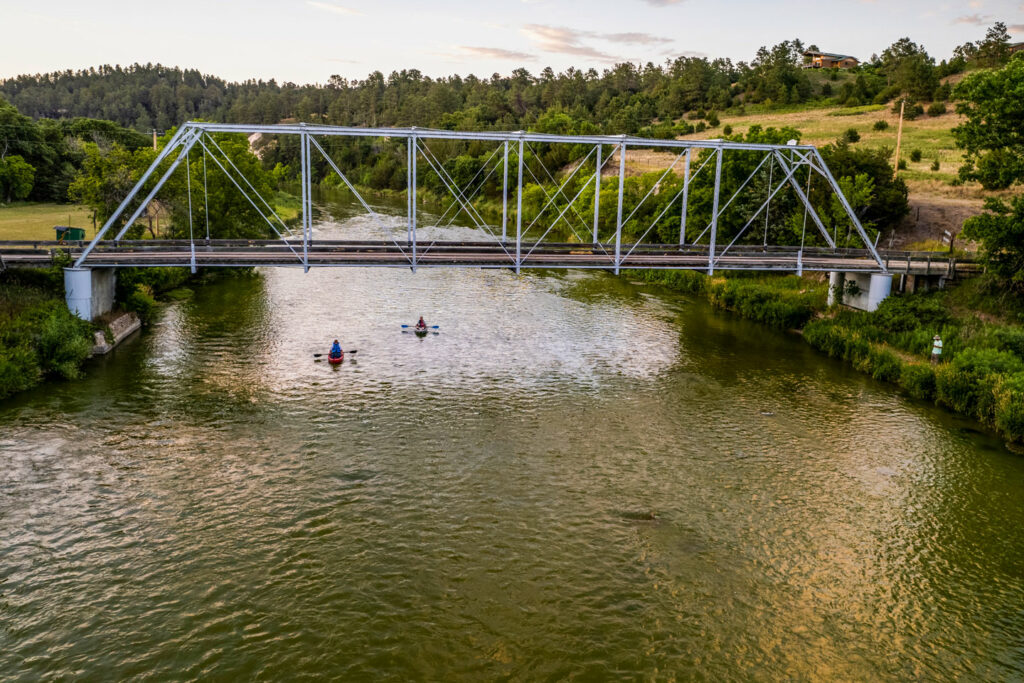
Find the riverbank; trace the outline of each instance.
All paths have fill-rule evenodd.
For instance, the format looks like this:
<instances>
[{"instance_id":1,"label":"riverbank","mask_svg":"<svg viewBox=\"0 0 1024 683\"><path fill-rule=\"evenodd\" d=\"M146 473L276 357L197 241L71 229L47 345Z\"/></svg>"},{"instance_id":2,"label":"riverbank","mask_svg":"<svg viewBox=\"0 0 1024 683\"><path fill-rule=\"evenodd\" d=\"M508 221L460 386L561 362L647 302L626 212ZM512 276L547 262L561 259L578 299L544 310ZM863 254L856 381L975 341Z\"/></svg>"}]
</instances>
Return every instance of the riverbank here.
<instances>
[{"instance_id":1,"label":"riverbank","mask_svg":"<svg viewBox=\"0 0 1024 683\"><path fill-rule=\"evenodd\" d=\"M986 278L972 279L950 290L892 296L874 313L826 306L828 282L820 277L774 276L709 277L694 271L629 271L626 277L664 286L674 291L704 296L712 305L779 329L799 329L804 340L817 350L844 361L875 379L895 385L912 397L933 402L952 411L978 420L1016 447L1024 443L1024 326L1024 305L1009 300ZM933 335L939 334L943 341L942 363L933 366L930 361Z\"/></svg>"}]
</instances>

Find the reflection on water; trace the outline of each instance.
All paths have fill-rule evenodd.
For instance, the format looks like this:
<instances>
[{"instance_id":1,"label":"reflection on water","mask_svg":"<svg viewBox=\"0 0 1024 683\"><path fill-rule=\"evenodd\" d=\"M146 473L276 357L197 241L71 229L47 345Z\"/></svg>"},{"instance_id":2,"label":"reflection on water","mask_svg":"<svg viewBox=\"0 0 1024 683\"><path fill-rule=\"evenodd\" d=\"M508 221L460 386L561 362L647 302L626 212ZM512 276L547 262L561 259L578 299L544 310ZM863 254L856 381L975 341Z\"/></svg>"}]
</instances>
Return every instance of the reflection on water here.
<instances>
[{"instance_id":1,"label":"reflection on water","mask_svg":"<svg viewBox=\"0 0 1024 683\"><path fill-rule=\"evenodd\" d=\"M1024 462L952 417L891 394L889 390L814 354L799 341L605 275L462 270L270 269L199 291L192 300L167 308L158 327L94 366L85 382L50 385L0 406L0 670L9 678L285 678L317 674L374 679L562 678L849 679L1020 678L1024 673ZM376 227L360 217L319 224L321 236L365 236ZM335 369L314 358L336 337L359 353ZM422 339L400 330L421 315L441 330Z\"/></svg>"}]
</instances>

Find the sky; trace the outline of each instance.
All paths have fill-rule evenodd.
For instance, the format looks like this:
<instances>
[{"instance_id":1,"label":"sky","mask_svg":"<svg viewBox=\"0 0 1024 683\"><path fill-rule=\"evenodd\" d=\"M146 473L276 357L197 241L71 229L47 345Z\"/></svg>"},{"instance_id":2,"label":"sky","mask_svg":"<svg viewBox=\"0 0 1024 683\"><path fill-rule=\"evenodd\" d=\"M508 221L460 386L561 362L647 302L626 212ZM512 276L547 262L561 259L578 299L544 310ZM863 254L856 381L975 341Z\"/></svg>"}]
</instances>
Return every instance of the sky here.
<instances>
[{"instance_id":1,"label":"sky","mask_svg":"<svg viewBox=\"0 0 1024 683\"><path fill-rule=\"evenodd\" d=\"M417 69L429 76L506 74L522 66L535 73L548 66L560 72L569 67L603 69L621 61L660 63L683 54L751 61L758 47L796 38L821 49L867 59L905 35L924 46L938 60L949 57L956 45L980 39L995 20L1005 22L1015 40L1024 41L1024 0L850 0L835 3L789 0L435 0L431 2L404 0L250 0L244 3L218 0L185 0L157 5L140 0L51 0L36 3L23 0L0 0L0 79L20 74L86 68L103 64L160 63L195 69L230 80L260 79L299 83L324 83L334 74L351 79L364 78L369 72Z\"/></svg>"}]
</instances>

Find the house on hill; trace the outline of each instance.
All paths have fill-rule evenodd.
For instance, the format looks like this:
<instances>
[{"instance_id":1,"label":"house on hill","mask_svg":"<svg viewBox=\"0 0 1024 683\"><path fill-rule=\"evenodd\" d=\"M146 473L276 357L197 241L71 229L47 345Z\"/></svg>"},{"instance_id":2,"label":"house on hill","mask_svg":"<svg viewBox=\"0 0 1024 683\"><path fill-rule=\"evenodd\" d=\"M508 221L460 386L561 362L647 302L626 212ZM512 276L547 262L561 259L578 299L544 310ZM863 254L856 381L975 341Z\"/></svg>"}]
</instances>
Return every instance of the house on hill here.
<instances>
[{"instance_id":1,"label":"house on hill","mask_svg":"<svg viewBox=\"0 0 1024 683\"><path fill-rule=\"evenodd\" d=\"M853 56L815 51L807 51L803 53L805 61L804 68L835 68L846 69L853 68L859 65L859 60Z\"/></svg>"}]
</instances>

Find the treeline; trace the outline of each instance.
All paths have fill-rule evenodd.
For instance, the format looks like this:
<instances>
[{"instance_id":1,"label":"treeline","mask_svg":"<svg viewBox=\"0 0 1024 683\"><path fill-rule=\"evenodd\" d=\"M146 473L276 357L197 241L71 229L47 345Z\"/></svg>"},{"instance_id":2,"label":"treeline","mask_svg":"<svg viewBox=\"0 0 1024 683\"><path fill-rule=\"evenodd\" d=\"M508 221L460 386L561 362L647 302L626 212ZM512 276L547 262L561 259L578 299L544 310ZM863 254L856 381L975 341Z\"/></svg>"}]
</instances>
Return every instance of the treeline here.
<instances>
[{"instance_id":1,"label":"treeline","mask_svg":"<svg viewBox=\"0 0 1024 683\"><path fill-rule=\"evenodd\" d=\"M937 63L924 47L905 37L851 71L826 73L804 68L804 45L799 39L761 48L750 62L682 56L662 65L622 63L604 71L569 69L559 74L548 68L535 75L520 67L507 76L480 78L473 75L431 78L414 69L393 72L387 76L377 70L361 81L332 76L326 84L304 85L257 80L234 83L193 70L159 65L105 66L83 70L19 76L0 81L0 92L21 112L33 118L103 118L142 132L168 129L190 119L234 122L273 123L291 119L340 125L419 126L471 130L490 128L511 129L530 127L547 112L560 111L594 126L598 132L637 134L653 124L677 121L689 113L735 110L749 104L790 105L822 99L849 106L886 102L905 94L916 101L946 100L950 93L941 78L975 66L998 66L1008 61L1010 43L1005 24L997 23L982 40L960 46L951 58Z\"/></svg>"},{"instance_id":2,"label":"treeline","mask_svg":"<svg viewBox=\"0 0 1024 683\"><path fill-rule=\"evenodd\" d=\"M0 98L0 203L22 200L64 202L68 200L68 188L78 175L87 156L87 147L108 151L116 146L133 151L151 143L146 136L113 122L80 117L60 120L48 119L35 120L18 112L16 108Z\"/></svg>"}]
</instances>

